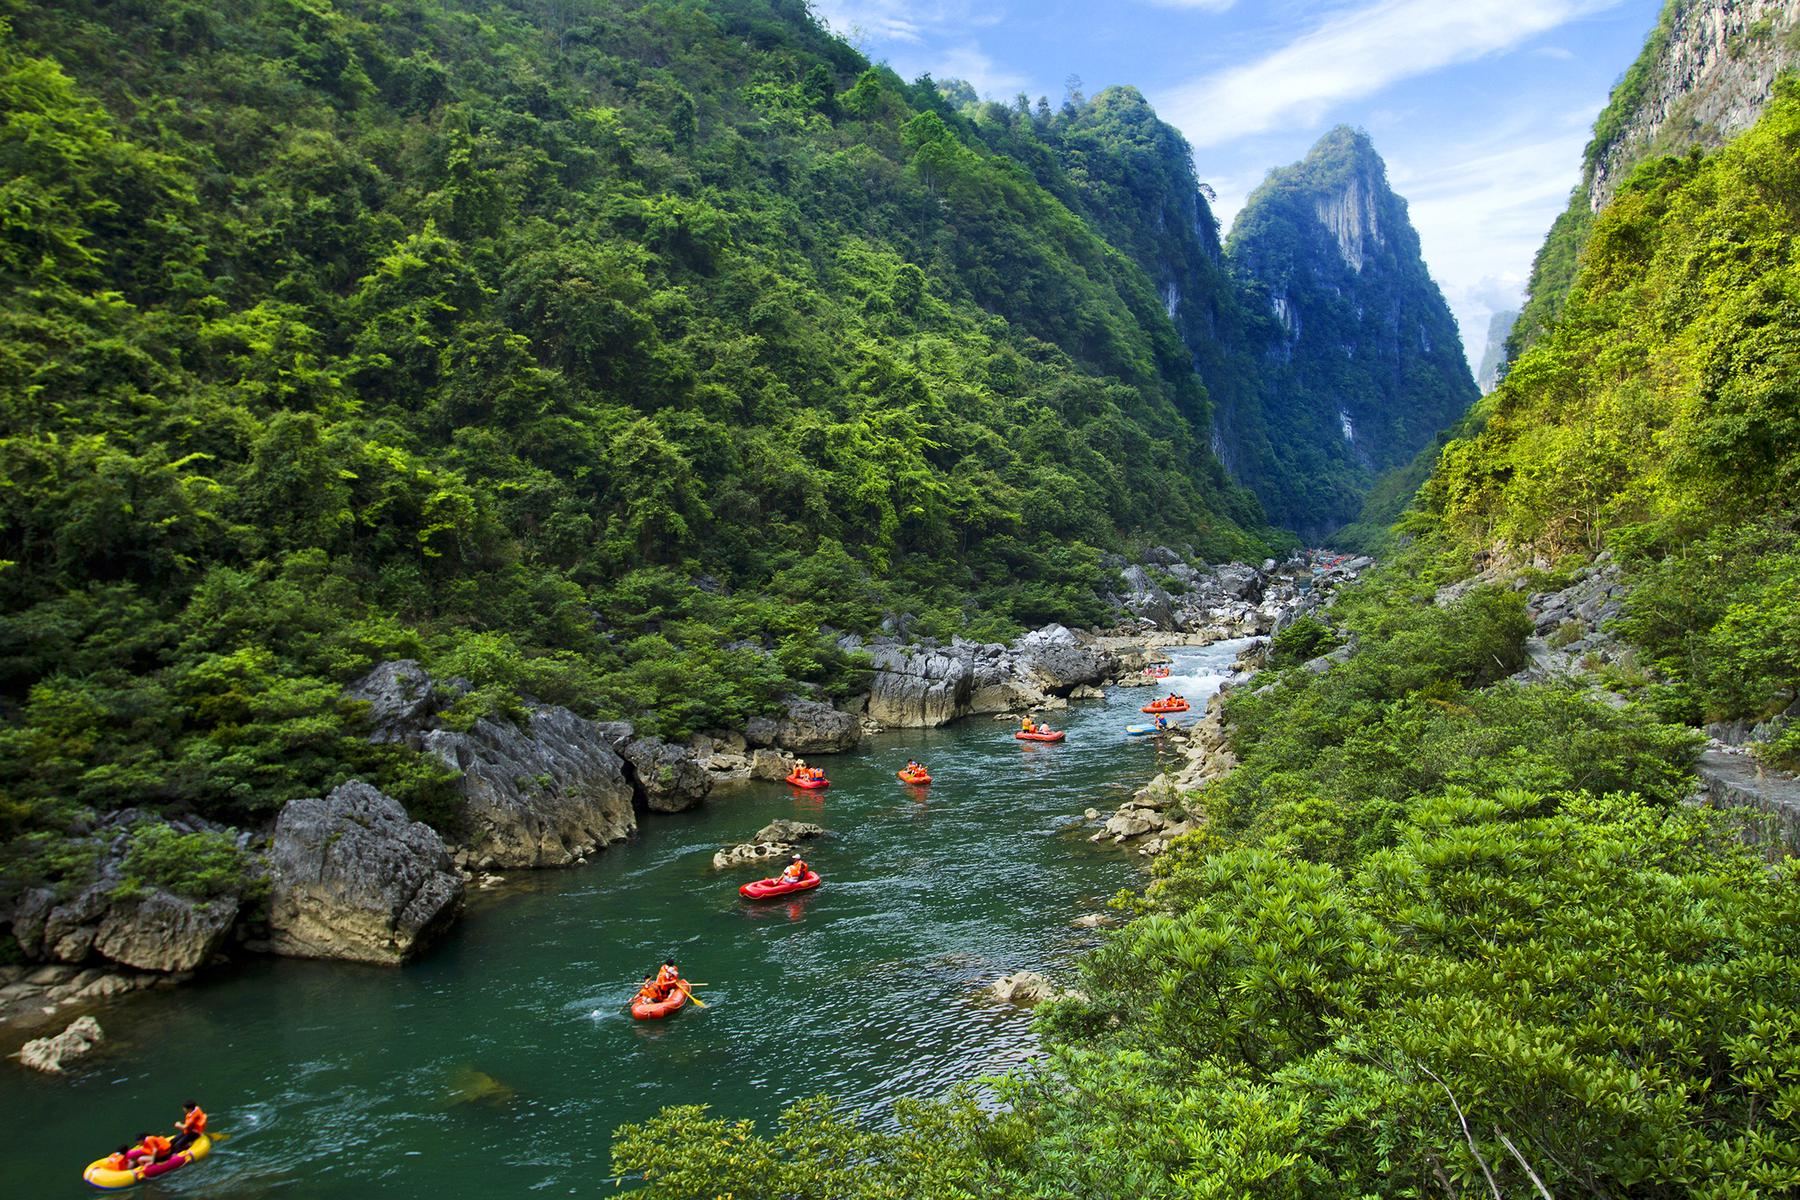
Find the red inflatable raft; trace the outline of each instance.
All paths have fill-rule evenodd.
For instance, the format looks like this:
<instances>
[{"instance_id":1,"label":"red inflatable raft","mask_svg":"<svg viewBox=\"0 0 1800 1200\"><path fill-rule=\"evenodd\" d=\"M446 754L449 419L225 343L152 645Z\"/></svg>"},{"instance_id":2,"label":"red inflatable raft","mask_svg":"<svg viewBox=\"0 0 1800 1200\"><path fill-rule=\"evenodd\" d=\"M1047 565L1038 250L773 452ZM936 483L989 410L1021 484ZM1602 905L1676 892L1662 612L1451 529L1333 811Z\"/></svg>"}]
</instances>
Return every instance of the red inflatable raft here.
<instances>
[{"instance_id":1,"label":"red inflatable raft","mask_svg":"<svg viewBox=\"0 0 1800 1200\"><path fill-rule=\"evenodd\" d=\"M821 884L822 879L816 872L810 871L796 881L785 881L779 877L754 881L741 886L739 890L741 895L748 899L767 899L815 888Z\"/></svg>"},{"instance_id":2,"label":"red inflatable raft","mask_svg":"<svg viewBox=\"0 0 1800 1200\"><path fill-rule=\"evenodd\" d=\"M1066 731L1034 732L1019 731L1013 735L1017 740L1050 743L1063 741L1066 736Z\"/></svg>"},{"instance_id":3,"label":"red inflatable raft","mask_svg":"<svg viewBox=\"0 0 1800 1200\"><path fill-rule=\"evenodd\" d=\"M1165 678L1169 677L1171 670L1169 666L1153 666L1146 667L1144 674L1150 678Z\"/></svg>"},{"instance_id":4,"label":"red inflatable raft","mask_svg":"<svg viewBox=\"0 0 1800 1200\"><path fill-rule=\"evenodd\" d=\"M671 992L667 998L660 1002L638 1001L633 1002L630 1009L632 1016L639 1020L662 1019L684 1006L688 1000L685 992L678 988Z\"/></svg>"},{"instance_id":5,"label":"red inflatable raft","mask_svg":"<svg viewBox=\"0 0 1800 1200\"><path fill-rule=\"evenodd\" d=\"M1189 711L1189 703L1183 698L1177 698L1173 700L1159 700L1142 707L1139 711L1151 714L1181 712Z\"/></svg>"},{"instance_id":6,"label":"red inflatable raft","mask_svg":"<svg viewBox=\"0 0 1800 1200\"><path fill-rule=\"evenodd\" d=\"M930 774L922 770L915 772L902 770L896 772L897 778L905 783L913 785L929 785L932 781Z\"/></svg>"},{"instance_id":7,"label":"red inflatable raft","mask_svg":"<svg viewBox=\"0 0 1800 1200\"><path fill-rule=\"evenodd\" d=\"M791 773L786 780L790 785L805 789L818 789L830 786L829 781L824 778L799 777Z\"/></svg>"}]
</instances>

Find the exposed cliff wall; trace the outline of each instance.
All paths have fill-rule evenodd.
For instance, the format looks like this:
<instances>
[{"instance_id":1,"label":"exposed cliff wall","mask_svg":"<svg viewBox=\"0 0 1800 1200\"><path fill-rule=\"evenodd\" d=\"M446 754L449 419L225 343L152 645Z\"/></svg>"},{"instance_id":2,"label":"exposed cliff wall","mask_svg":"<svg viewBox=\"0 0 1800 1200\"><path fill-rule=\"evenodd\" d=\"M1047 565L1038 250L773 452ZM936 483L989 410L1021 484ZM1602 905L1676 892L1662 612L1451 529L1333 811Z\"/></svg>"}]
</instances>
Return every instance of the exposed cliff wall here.
<instances>
[{"instance_id":1,"label":"exposed cliff wall","mask_svg":"<svg viewBox=\"0 0 1800 1200\"><path fill-rule=\"evenodd\" d=\"M1492 313L1482 359L1476 374L1477 385L1483 395L1492 392L1504 375L1509 361L1506 355L1506 343L1520 315L1515 309Z\"/></svg>"},{"instance_id":2,"label":"exposed cliff wall","mask_svg":"<svg viewBox=\"0 0 1800 1200\"><path fill-rule=\"evenodd\" d=\"M1800 61L1800 0L1673 0L1635 68L1621 84L1590 145L1584 183L1590 212L1602 209L1634 165L1653 154L1679 152L1696 145L1711 150L1754 123L1771 96L1775 78Z\"/></svg>"},{"instance_id":3,"label":"exposed cliff wall","mask_svg":"<svg viewBox=\"0 0 1800 1200\"><path fill-rule=\"evenodd\" d=\"M1507 361L1514 361L1558 320L1594 219L1637 164L1655 155L1682 153L1694 146L1713 150L1755 122L1769 101L1776 77L1800 63L1800 0L1668 0L1642 52L1614 88L1584 155L1582 177L1534 260L1525 301L1507 345Z\"/></svg>"}]
</instances>

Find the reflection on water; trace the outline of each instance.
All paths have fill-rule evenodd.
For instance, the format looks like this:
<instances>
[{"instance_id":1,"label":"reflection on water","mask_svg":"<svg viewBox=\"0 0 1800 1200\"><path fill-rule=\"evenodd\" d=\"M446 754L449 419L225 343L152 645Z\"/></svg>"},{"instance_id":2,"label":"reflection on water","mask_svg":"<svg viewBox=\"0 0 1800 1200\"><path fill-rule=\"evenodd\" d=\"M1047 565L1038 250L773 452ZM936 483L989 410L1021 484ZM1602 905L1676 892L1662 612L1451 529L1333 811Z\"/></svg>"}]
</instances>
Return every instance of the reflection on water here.
<instances>
[{"instance_id":1,"label":"reflection on water","mask_svg":"<svg viewBox=\"0 0 1800 1200\"><path fill-rule=\"evenodd\" d=\"M980 985L1014 969L1056 970L1098 937L1068 924L1141 876L1136 857L1087 843L1082 810L1115 808L1160 767L1160 739L1123 736L1149 691L1135 688L1054 715L1070 740L1050 746L1014 741L1009 723L976 718L949 729L884 733L858 754L824 760L835 786L815 793L768 783L717 793L702 812L650 819L642 837L572 871L519 874L500 895L475 896L463 924L426 960L403 969L254 958L186 989L136 997L98 1013L109 1038L100 1053L68 1080L0 1069L0 1112L33 1128L31 1149L8 1160L9 1195L85 1195L80 1166L123 1138L176 1120L184 1097L198 1098L228 1137L205 1163L156 1184L156 1195L317 1198L506 1195L587 1188L608 1176L610 1131L669 1104L698 1103L760 1120L819 1090L883 1113L897 1096L939 1094L951 1084L1022 1064L1033 1052L1029 1013L976 1000ZM714 872L710 855L779 816L815 821L831 832L805 854L827 881L821 888L767 903L744 902L735 889L756 871ZM625 1010L640 980L666 957L675 957L707 1003L660 1021L634 1021ZM1241 642L1181 651L1166 687L1201 705ZM934 775L929 788L901 784L893 772L916 756Z\"/></svg>"}]
</instances>

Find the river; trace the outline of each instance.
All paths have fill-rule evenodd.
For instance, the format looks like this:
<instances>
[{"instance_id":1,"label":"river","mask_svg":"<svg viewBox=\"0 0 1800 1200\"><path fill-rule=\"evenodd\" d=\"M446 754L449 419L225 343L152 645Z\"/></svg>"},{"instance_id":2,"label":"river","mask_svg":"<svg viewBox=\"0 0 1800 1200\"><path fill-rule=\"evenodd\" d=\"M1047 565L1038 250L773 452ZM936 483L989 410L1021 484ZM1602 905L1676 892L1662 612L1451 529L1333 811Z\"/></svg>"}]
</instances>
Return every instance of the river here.
<instances>
[{"instance_id":1,"label":"river","mask_svg":"<svg viewBox=\"0 0 1800 1200\"><path fill-rule=\"evenodd\" d=\"M850 755L819 758L835 785L818 794L762 783L717 792L699 812L648 818L638 837L573 870L516 874L497 890L473 895L466 918L424 959L401 970L254 957L181 989L137 995L99 1013L108 1041L65 1079L0 1068L0 1110L15 1138L6 1191L20 1197L88 1195L80 1167L139 1130L165 1128L194 1097L230 1137L205 1162L147 1186L144 1194L236 1198L278 1195L314 1200L587 1193L609 1175L612 1129L681 1102L765 1121L790 1102L824 1091L881 1115L900 1096L922 1096L1023 1063L1035 1050L1028 1012L979 1000L980 985L1014 969L1062 970L1097 938L1069 923L1144 877L1139 856L1089 842L1083 809L1112 810L1159 770L1157 742L1123 735L1153 691L1113 689L1049 717L1071 733L1066 744L1035 746L1014 741L1010 725L980 717L938 730L888 731ZM780 815L822 824L831 835L806 849L826 884L789 901L748 904L735 891L757 871L714 872L710 856ZM671 954L707 1003L660 1022L635 1022L623 1008L641 976ZM1197 703L1214 691L1242 641L1169 651L1177 666L1168 685ZM925 760L936 782L924 791L903 786L892 775L910 756Z\"/></svg>"}]
</instances>

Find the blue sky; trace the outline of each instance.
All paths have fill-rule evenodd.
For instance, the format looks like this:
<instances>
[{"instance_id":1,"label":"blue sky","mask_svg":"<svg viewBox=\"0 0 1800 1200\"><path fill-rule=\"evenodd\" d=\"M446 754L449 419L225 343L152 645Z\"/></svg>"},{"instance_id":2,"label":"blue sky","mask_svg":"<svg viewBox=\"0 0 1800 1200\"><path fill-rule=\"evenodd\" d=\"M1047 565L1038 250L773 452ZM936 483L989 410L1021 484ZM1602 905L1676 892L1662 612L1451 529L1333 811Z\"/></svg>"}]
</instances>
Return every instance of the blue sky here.
<instances>
[{"instance_id":1,"label":"blue sky","mask_svg":"<svg viewBox=\"0 0 1800 1200\"><path fill-rule=\"evenodd\" d=\"M1490 313L1516 305L1535 250L1578 179L1581 150L1611 86L1636 56L1655 21L1660 0L816 0L814 11L866 53L907 77L966 78L982 95L1007 100L1020 91L1060 102L1069 76L1078 76L1089 95L1111 84L1134 84L1193 144L1198 175L1218 191L1220 216L1227 224L1269 168L1299 160L1321 133L1341 122L1366 128L1388 164L1391 183L1409 201L1428 264L1460 322L1471 358L1480 356Z\"/></svg>"}]
</instances>

